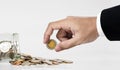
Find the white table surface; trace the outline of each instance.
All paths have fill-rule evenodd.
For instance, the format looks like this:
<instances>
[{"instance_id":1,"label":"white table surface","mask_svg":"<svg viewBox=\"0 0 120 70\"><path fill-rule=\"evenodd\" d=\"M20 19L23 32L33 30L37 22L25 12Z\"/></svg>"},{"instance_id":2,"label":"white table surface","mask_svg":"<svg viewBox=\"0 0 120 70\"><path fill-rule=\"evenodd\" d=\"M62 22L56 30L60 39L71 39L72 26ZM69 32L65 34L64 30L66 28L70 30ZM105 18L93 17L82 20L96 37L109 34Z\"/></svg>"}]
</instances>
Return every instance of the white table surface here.
<instances>
[{"instance_id":1,"label":"white table surface","mask_svg":"<svg viewBox=\"0 0 120 70\"><path fill-rule=\"evenodd\" d=\"M5 63L0 63L0 70L120 70L120 42L110 42L104 38L101 38L92 43L85 45L81 45L71 49L61 52L57 53L54 51L48 50L43 43L43 38L44 32L49 22L55 21L61 19L62 19L68 16L95 16L105 8L110 7L115 5L120 4L120 0L0 0L0 33L4 33L6 32L11 33L16 32L20 34L20 49L22 53L26 53L34 56L38 56L48 58L60 58L72 60L74 63L70 65L51 66L49 67L45 66L37 67L15 67ZM52 38L56 40L56 33L53 33Z\"/></svg>"},{"instance_id":2,"label":"white table surface","mask_svg":"<svg viewBox=\"0 0 120 70\"><path fill-rule=\"evenodd\" d=\"M54 66L44 66L46 65L40 66L13 66L8 63L0 63L0 70L119 70L120 68L120 52L119 54L117 50L116 52L114 51L107 50L99 53L99 51L97 52L93 51L95 52L91 52L87 51L90 53L85 53L83 57L77 59L73 59L74 63L72 64L67 64L66 66L66 64ZM73 58L75 58L74 56Z\"/></svg>"}]
</instances>

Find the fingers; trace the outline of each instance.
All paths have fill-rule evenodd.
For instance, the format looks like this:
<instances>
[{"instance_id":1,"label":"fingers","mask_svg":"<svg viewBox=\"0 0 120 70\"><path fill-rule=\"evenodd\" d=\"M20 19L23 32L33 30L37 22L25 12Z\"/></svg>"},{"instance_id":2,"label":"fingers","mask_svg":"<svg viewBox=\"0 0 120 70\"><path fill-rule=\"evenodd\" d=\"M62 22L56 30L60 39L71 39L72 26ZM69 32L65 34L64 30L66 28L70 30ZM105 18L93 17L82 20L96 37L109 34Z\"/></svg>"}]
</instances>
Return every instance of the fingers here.
<instances>
[{"instance_id":1,"label":"fingers","mask_svg":"<svg viewBox=\"0 0 120 70\"><path fill-rule=\"evenodd\" d=\"M72 47L80 44L79 38L75 37L73 38L71 38L71 39L60 42L56 47L55 50L57 52L61 51L65 49L72 48Z\"/></svg>"},{"instance_id":2,"label":"fingers","mask_svg":"<svg viewBox=\"0 0 120 70\"><path fill-rule=\"evenodd\" d=\"M44 34L44 43L47 43L49 41L50 37L52 34L54 30L58 30L62 28L62 27L65 22L64 18L63 20L58 21L49 23L49 24Z\"/></svg>"},{"instance_id":3,"label":"fingers","mask_svg":"<svg viewBox=\"0 0 120 70\"><path fill-rule=\"evenodd\" d=\"M61 29L60 29L57 34L56 36L60 41L64 41L68 39L66 37L65 38L66 34L65 30Z\"/></svg>"}]
</instances>

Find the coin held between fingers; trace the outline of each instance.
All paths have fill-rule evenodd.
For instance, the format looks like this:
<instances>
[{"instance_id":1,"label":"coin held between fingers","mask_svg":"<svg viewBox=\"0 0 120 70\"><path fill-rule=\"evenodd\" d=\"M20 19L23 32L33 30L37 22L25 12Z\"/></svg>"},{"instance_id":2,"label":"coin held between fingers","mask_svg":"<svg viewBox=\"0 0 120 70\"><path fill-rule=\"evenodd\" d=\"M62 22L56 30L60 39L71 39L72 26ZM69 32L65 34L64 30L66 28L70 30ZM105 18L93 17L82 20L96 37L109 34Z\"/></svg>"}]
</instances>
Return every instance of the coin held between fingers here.
<instances>
[{"instance_id":1,"label":"coin held between fingers","mask_svg":"<svg viewBox=\"0 0 120 70\"><path fill-rule=\"evenodd\" d=\"M56 47L56 41L52 39L50 40L49 40L47 44L47 48L52 50L53 49Z\"/></svg>"}]
</instances>

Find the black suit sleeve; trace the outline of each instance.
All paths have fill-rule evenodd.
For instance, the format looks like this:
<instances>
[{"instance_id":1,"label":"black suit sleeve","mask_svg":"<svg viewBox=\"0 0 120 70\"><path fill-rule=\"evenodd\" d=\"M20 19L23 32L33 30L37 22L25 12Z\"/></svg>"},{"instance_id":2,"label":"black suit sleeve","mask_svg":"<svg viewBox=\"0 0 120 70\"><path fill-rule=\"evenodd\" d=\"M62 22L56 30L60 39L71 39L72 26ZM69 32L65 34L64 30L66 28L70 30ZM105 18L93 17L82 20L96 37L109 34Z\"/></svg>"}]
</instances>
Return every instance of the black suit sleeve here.
<instances>
[{"instance_id":1,"label":"black suit sleeve","mask_svg":"<svg viewBox=\"0 0 120 70\"><path fill-rule=\"evenodd\" d=\"M113 40L120 40L120 5L118 6L117 6L103 10L101 14L101 19L100 17L101 25L102 29L105 35L108 39L112 41Z\"/></svg>"}]
</instances>

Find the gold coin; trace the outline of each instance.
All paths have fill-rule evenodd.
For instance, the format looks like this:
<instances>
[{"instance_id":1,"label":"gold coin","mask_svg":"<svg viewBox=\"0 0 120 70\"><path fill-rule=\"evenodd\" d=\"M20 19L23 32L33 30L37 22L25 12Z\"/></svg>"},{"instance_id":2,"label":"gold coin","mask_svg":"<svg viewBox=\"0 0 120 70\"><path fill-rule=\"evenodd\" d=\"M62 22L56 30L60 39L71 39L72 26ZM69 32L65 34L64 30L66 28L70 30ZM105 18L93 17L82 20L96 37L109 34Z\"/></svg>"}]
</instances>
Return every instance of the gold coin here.
<instances>
[{"instance_id":1,"label":"gold coin","mask_svg":"<svg viewBox=\"0 0 120 70\"><path fill-rule=\"evenodd\" d=\"M50 42L47 43L47 47L50 49L54 49L56 45L56 41L52 39L48 41Z\"/></svg>"}]
</instances>

